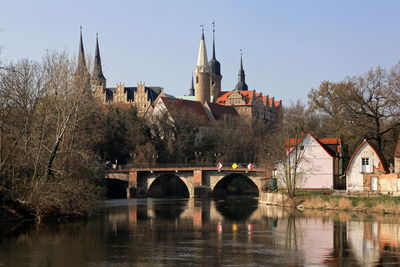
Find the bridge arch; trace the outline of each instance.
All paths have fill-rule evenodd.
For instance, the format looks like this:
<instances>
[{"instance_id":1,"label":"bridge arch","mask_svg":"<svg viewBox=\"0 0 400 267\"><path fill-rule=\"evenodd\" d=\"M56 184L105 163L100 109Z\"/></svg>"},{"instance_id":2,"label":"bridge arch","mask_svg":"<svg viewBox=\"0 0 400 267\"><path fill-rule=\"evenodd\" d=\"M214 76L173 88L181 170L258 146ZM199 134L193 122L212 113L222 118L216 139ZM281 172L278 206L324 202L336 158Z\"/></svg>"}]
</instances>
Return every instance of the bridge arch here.
<instances>
[{"instance_id":1,"label":"bridge arch","mask_svg":"<svg viewBox=\"0 0 400 267\"><path fill-rule=\"evenodd\" d=\"M117 199L126 198L127 196L127 192L128 182L124 180L116 179L107 179L106 182L106 194L109 199Z\"/></svg>"},{"instance_id":2,"label":"bridge arch","mask_svg":"<svg viewBox=\"0 0 400 267\"><path fill-rule=\"evenodd\" d=\"M181 178L177 175L168 173L169 174L162 174L155 178L151 180L148 184L147 196L150 197L188 197L191 195L190 192L191 187L186 180Z\"/></svg>"},{"instance_id":3,"label":"bridge arch","mask_svg":"<svg viewBox=\"0 0 400 267\"><path fill-rule=\"evenodd\" d=\"M249 195L258 196L260 191L260 184L259 179L240 173L232 173L225 176L220 177L215 184L211 186L213 197L223 197L229 195Z\"/></svg>"}]
</instances>

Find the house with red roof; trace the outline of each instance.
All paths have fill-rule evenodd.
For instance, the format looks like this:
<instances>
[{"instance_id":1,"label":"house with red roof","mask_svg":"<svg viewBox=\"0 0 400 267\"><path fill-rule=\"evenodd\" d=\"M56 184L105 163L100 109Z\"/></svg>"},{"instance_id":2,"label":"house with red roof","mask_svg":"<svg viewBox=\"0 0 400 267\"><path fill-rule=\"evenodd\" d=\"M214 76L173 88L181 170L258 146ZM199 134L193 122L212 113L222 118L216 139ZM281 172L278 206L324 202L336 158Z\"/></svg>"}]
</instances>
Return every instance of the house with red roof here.
<instances>
[{"instance_id":1,"label":"house with red roof","mask_svg":"<svg viewBox=\"0 0 400 267\"><path fill-rule=\"evenodd\" d=\"M287 157L285 161L292 160L292 165L298 162L297 166L295 170L290 166L291 169L297 172L298 181L296 183L296 188L303 189L309 189L313 190L322 189L340 189L343 185L340 179L342 172L342 149L341 140L337 138L318 138L309 133L302 138L292 138L288 140L285 145ZM281 171L285 171L279 166L277 176L280 186L285 187L285 174Z\"/></svg>"},{"instance_id":2,"label":"house with red roof","mask_svg":"<svg viewBox=\"0 0 400 267\"><path fill-rule=\"evenodd\" d=\"M391 175L386 161L380 149L372 142L364 140L356 149L352 155L345 172L346 178L347 191L352 192L373 191L397 191L397 180L388 180L386 179L397 178L397 175ZM393 188L390 190L389 187Z\"/></svg>"}]
</instances>

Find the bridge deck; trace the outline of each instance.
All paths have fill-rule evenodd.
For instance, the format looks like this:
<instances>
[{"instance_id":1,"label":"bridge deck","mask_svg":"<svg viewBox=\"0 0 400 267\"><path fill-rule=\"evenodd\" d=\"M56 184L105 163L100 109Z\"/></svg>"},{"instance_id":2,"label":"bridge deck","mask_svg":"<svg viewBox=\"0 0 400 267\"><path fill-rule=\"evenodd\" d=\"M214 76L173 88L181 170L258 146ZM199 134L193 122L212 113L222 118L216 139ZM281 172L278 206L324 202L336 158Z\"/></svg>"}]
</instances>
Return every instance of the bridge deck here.
<instances>
[{"instance_id":1,"label":"bridge deck","mask_svg":"<svg viewBox=\"0 0 400 267\"><path fill-rule=\"evenodd\" d=\"M265 172L269 171L265 168L254 168L250 170L247 168L235 168L237 169L229 168L223 168L219 169L216 167L139 167L137 168L132 168L112 169L108 169L104 172L109 173L116 173L114 172L127 173L137 171L144 172L148 171L149 172L153 171L154 172L169 172L174 171L172 172L179 171L193 171L197 170L206 171L218 171L218 170L222 172L224 171L235 172Z\"/></svg>"}]
</instances>

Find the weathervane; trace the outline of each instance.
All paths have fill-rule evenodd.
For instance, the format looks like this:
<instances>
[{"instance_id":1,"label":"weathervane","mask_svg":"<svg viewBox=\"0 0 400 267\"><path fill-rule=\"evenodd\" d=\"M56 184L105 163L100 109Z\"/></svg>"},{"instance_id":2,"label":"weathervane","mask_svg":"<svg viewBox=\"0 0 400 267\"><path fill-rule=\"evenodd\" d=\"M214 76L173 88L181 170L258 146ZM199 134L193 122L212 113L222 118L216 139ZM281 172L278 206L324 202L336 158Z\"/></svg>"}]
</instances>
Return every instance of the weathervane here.
<instances>
[{"instance_id":1,"label":"weathervane","mask_svg":"<svg viewBox=\"0 0 400 267\"><path fill-rule=\"evenodd\" d=\"M243 53L243 49L241 47L239 50L241 57Z\"/></svg>"},{"instance_id":2,"label":"weathervane","mask_svg":"<svg viewBox=\"0 0 400 267\"><path fill-rule=\"evenodd\" d=\"M204 32L205 25L203 24L201 24L200 27L202 28L202 32Z\"/></svg>"}]
</instances>

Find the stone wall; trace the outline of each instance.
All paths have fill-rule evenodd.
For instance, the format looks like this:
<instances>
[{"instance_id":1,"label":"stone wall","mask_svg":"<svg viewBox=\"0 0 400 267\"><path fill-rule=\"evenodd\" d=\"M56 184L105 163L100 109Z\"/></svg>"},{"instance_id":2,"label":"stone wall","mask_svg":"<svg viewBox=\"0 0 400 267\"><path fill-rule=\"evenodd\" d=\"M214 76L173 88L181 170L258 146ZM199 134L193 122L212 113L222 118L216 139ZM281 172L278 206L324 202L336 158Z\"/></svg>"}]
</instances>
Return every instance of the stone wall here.
<instances>
[{"instance_id":1,"label":"stone wall","mask_svg":"<svg viewBox=\"0 0 400 267\"><path fill-rule=\"evenodd\" d=\"M259 203L273 205L281 205L287 200L287 196L283 194L278 193L274 193L260 192L259 195Z\"/></svg>"}]
</instances>

